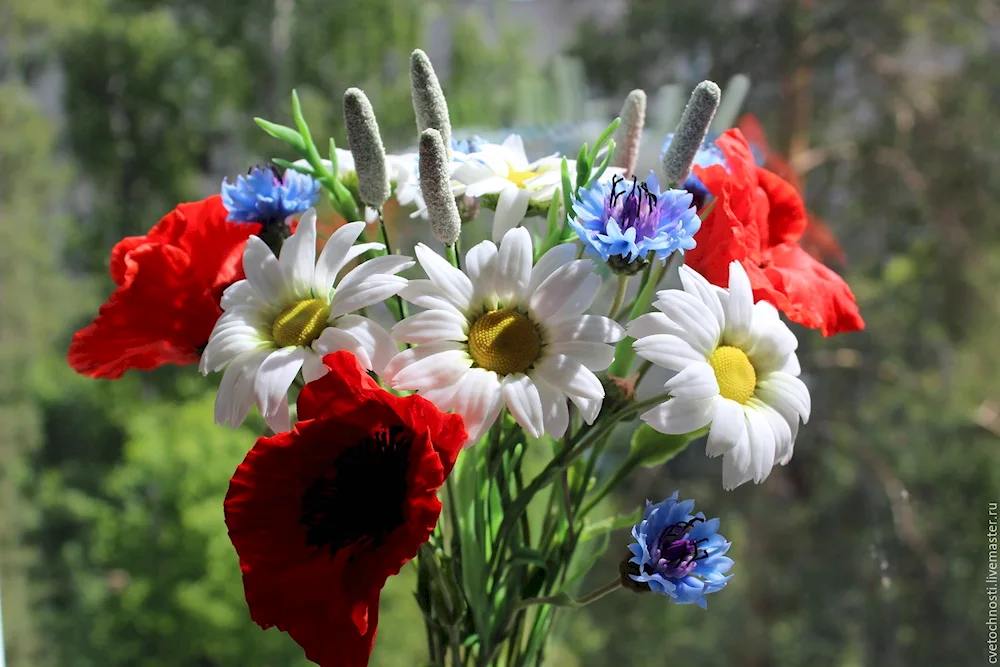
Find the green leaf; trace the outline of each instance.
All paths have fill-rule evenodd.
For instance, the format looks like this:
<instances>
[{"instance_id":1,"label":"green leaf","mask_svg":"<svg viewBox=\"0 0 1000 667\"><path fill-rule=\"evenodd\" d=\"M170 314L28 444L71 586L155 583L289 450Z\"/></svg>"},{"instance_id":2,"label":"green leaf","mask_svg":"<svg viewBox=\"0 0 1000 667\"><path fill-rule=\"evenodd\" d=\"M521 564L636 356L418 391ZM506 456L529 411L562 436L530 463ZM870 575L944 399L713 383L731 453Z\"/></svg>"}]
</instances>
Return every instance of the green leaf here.
<instances>
[{"instance_id":1,"label":"green leaf","mask_svg":"<svg viewBox=\"0 0 1000 667\"><path fill-rule=\"evenodd\" d=\"M527 563L535 565L548 570L548 564L543 553L527 547L519 547L512 552L512 561L519 563Z\"/></svg>"},{"instance_id":2,"label":"green leaf","mask_svg":"<svg viewBox=\"0 0 1000 667\"><path fill-rule=\"evenodd\" d=\"M570 177L568 161L564 156L561 165L562 191L567 219L576 217L572 207L573 199L573 191Z\"/></svg>"},{"instance_id":3,"label":"green leaf","mask_svg":"<svg viewBox=\"0 0 1000 667\"><path fill-rule=\"evenodd\" d=\"M271 161L276 165L286 169L290 169L306 175L314 176L315 173L312 167L307 165L298 165L290 161L279 158L272 158Z\"/></svg>"},{"instance_id":4,"label":"green leaf","mask_svg":"<svg viewBox=\"0 0 1000 667\"><path fill-rule=\"evenodd\" d=\"M605 144L609 143L610 138L618 127L621 121L621 117L616 117L599 137L593 148L589 156L591 164L595 159Z\"/></svg>"},{"instance_id":5,"label":"green leaf","mask_svg":"<svg viewBox=\"0 0 1000 667\"><path fill-rule=\"evenodd\" d=\"M294 148L302 154L306 154L306 144L303 138L298 132L291 128L265 120L255 116L254 120L267 134L286 143Z\"/></svg>"},{"instance_id":6,"label":"green leaf","mask_svg":"<svg viewBox=\"0 0 1000 667\"><path fill-rule=\"evenodd\" d=\"M608 149L602 162L596 171L591 176L586 184L587 185L599 180L606 170L614 153L615 147L615 142L611 139L608 143Z\"/></svg>"},{"instance_id":7,"label":"green leaf","mask_svg":"<svg viewBox=\"0 0 1000 667\"><path fill-rule=\"evenodd\" d=\"M576 182L578 187L582 187L588 182L591 171L592 162L589 157L587 143L582 146L578 156L576 165L577 171L577 175Z\"/></svg>"},{"instance_id":8,"label":"green leaf","mask_svg":"<svg viewBox=\"0 0 1000 667\"><path fill-rule=\"evenodd\" d=\"M689 443L708 432L708 426L695 432L678 435L669 435L661 433L644 423L637 429L632 438L629 458L635 460L641 467L652 467L664 464L686 448Z\"/></svg>"}]
</instances>

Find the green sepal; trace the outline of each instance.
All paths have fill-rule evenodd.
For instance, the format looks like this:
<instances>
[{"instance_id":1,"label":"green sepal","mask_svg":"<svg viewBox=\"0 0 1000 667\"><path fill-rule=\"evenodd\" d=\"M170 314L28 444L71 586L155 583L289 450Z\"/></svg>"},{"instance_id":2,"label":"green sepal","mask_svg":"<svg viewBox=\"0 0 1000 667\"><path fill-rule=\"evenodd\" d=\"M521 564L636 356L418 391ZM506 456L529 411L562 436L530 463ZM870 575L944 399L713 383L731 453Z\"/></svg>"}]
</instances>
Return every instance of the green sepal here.
<instances>
[{"instance_id":1,"label":"green sepal","mask_svg":"<svg viewBox=\"0 0 1000 667\"><path fill-rule=\"evenodd\" d=\"M564 156L561 165L562 192L567 219L575 218L575 213L572 206L574 194L572 184L570 177L568 161Z\"/></svg>"},{"instance_id":2,"label":"green sepal","mask_svg":"<svg viewBox=\"0 0 1000 667\"><path fill-rule=\"evenodd\" d=\"M306 153L306 145L304 140L300 133L293 129L276 123L271 122L255 116L254 120L257 125L269 135L291 146L301 153Z\"/></svg>"},{"instance_id":3,"label":"green sepal","mask_svg":"<svg viewBox=\"0 0 1000 667\"><path fill-rule=\"evenodd\" d=\"M598 154L605 144L609 143L612 135L621 123L621 117L616 117L599 137L593 148L589 157L591 164L596 159Z\"/></svg>"},{"instance_id":4,"label":"green sepal","mask_svg":"<svg viewBox=\"0 0 1000 667\"><path fill-rule=\"evenodd\" d=\"M613 139L608 141L608 149L599 167L593 173L586 183L587 186L599 180L605 172L613 156L616 145Z\"/></svg>"},{"instance_id":5,"label":"green sepal","mask_svg":"<svg viewBox=\"0 0 1000 667\"><path fill-rule=\"evenodd\" d=\"M584 143L577 157L576 168L576 182L578 187L582 187L589 182L589 178L591 171L592 162L589 156L588 149L588 145Z\"/></svg>"}]
</instances>

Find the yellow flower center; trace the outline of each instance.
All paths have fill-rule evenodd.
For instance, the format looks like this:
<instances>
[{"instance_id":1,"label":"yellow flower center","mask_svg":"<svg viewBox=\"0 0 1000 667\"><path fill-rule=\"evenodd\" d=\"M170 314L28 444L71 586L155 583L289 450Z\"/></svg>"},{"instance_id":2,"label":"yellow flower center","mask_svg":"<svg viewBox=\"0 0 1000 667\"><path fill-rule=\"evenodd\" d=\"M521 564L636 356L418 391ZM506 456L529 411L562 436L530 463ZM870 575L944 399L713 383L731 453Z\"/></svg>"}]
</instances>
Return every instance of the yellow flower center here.
<instances>
[{"instance_id":1,"label":"yellow flower center","mask_svg":"<svg viewBox=\"0 0 1000 667\"><path fill-rule=\"evenodd\" d=\"M272 334L275 341L280 347L296 346L300 347L309 345L317 338L326 327L330 312L329 305L323 300L314 298L297 302L285 309L275 318L272 329Z\"/></svg>"},{"instance_id":2,"label":"yellow flower center","mask_svg":"<svg viewBox=\"0 0 1000 667\"><path fill-rule=\"evenodd\" d=\"M479 367L504 375L521 372L527 369L538 359L541 346L540 336L534 324L522 314L509 310L495 310L483 314L471 325L469 333L469 348L472 358Z\"/></svg>"},{"instance_id":3,"label":"yellow flower center","mask_svg":"<svg viewBox=\"0 0 1000 667\"><path fill-rule=\"evenodd\" d=\"M738 403L743 404L753 396L757 379L755 369L746 354L741 349L731 346L720 346L713 353L708 361L714 371L722 396Z\"/></svg>"},{"instance_id":4,"label":"yellow flower center","mask_svg":"<svg viewBox=\"0 0 1000 667\"><path fill-rule=\"evenodd\" d=\"M506 179L516 184L520 189L525 189L525 182L538 176L538 173L530 170L520 171L510 170Z\"/></svg>"}]
</instances>

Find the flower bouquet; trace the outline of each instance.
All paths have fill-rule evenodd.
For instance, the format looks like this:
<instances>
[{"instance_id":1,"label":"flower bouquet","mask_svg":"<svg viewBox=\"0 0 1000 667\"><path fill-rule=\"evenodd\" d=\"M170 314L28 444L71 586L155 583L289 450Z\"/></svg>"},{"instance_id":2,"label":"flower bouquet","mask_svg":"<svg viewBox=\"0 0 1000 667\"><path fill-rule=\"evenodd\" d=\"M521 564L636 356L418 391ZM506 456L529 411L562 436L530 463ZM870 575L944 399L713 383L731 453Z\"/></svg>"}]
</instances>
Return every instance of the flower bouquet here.
<instances>
[{"instance_id":1,"label":"flower bouquet","mask_svg":"<svg viewBox=\"0 0 1000 667\"><path fill-rule=\"evenodd\" d=\"M410 72L419 144L413 153L386 156L372 105L359 89L344 94L344 115L350 152L333 145L323 158L293 94L294 128L256 119L261 128L300 155L223 183L220 195L178 206L144 235L121 240L111 251L110 272L117 287L92 324L74 335L68 361L78 372L102 379L168 364L198 364L202 374L221 374L214 421L238 428L256 407L268 427L231 478L224 515L239 561L251 619L288 633L314 662L327 667L367 665L377 629L380 592L387 580L413 560L431 666L542 665L557 612L586 605L619 589L701 607L733 577L719 518L708 518L676 493L621 516L597 515L600 503L638 468L662 465L694 441L704 441L707 456L720 457L724 487L763 482L776 464L787 464L811 403L795 352L798 340L779 315L828 335L864 326L847 284L798 245L810 220L796 187L756 163L753 148L738 129L707 136L722 92L710 81L696 87L675 133L666 138L659 174L634 174L646 110L642 90L629 94L619 119L573 159L555 154L530 162L517 135L497 144L452 136L446 101L428 58L416 50ZM404 222L429 234L411 249L394 244L383 212L392 198L413 212ZM594 592L576 589L611 540L618 541L622 565ZM490 241L471 242L487 212Z\"/></svg>"}]
</instances>

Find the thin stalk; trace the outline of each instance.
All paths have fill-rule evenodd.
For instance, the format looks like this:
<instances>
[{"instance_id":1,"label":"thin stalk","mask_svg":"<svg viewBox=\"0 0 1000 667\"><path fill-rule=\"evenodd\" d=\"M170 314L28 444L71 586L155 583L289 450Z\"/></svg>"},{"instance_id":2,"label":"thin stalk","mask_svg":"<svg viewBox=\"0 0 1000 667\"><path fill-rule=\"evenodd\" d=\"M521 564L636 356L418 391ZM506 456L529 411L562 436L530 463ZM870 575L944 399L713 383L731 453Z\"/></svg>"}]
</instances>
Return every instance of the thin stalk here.
<instances>
[{"instance_id":1,"label":"thin stalk","mask_svg":"<svg viewBox=\"0 0 1000 667\"><path fill-rule=\"evenodd\" d=\"M603 500L617 485L637 468L639 464L639 460L629 457L600 488L583 506L578 513L578 518L581 520Z\"/></svg>"},{"instance_id":2,"label":"thin stalk","mask_svg":"<svg viewBox=\"0 0 1000 667\"><path fill-rule=\"evenodd\" d=\"M647 311L651 302L657 286L673 260L674 254L669 261L664 263L656 269L650 272L650 276L642 286L629 315L628 320L632 321ZM615 358L611 366L608 370L609 375L620 377L626 377L634 360L635 356L631 338L626 337L616 345Z\"/></svg>"},{"instance_id":3,"label":"thin stalk","mask_svg":"<svg viewBox=\"0 0 1000 667\"><path fill-rule=\"evenodd\" d=\"M386 303L397 322L407 317L407 310L406 305L402 298L397 293L391 302ZM380 242L384 244L388 254L392 253L393 249L390 243L385 224L382 208L376 209L379 223ZM395 308L391 307L395 304Z\"/></svg>"},{"instance_id":4,"label":"thin stalk","mask_svg":"<svg viewBox=\"0 0 1000 667\"><path fill-rule=\"evenodd\" d=\"M445 246L445 255L447 260L450 264L456 268L459 268L459 264L457 252L455 244L449 244Z\"/></svg>"},{"instance_id":5,"label":"thin stalk","mask_svg":"<svg viewBox=\"0 0 1000 667\"><path fill-rule=\"evenodd\" d=\"M553 596L534 598L523 601L519 604L523 607L534 605L549 604L560 607L579 608L590 604L615 591L622 587L621 577L615 577L614 579L585 595L579 598L573 599L566 596Z\"/></svg>"},{"instance_id":6,"label":"thin stalk","mask_svg":"<svg viewBox=\"0 0 1000 667\"><path fill-rule=\"evenodd\" d=\"M614 318L621 307L625 299L627 291L628 283L630 276L624 275L618 275L616 294L608 312L608 317Z\"/></svg>"}]
</instances>

